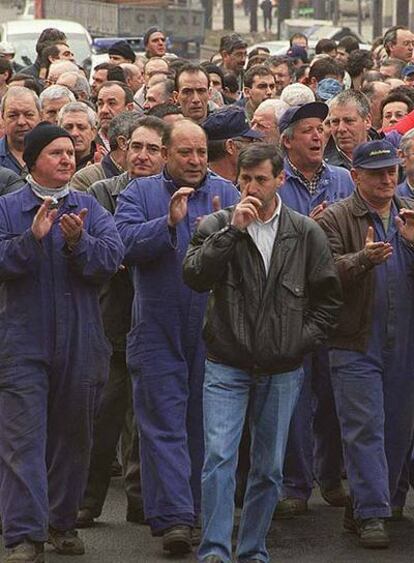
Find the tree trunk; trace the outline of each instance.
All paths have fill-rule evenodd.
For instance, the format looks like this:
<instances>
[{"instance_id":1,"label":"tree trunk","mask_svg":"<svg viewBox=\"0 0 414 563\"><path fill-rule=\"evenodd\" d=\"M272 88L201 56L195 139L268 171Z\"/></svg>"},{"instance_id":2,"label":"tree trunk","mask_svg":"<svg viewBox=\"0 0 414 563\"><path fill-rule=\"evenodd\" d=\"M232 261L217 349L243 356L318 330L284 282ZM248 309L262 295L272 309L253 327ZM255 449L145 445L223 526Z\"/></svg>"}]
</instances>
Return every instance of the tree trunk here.
<instances>
[{"instance_id":1,"label":"tree trunk","mask_svg":"<svg viewBox=\"0 0 414 563\"><path fill-rule=\"evenodd\" d=\"M250 32L253 33L258 31L258 21L257 14L258 4L258 0L250 0L249 5L250 3Z\"/></svg>"},{"instance_id":2,"label":"tree trunk","mask_svg":"<svg viewBox=\"0 0 414 563\"><path fill-rule=\"evenodd\" d=\"M409 24L409 0L398 0L397 4L396 5L397 9L396 10L396 23L397 25L408 26Z\"/></svg>"},{"instance_id":3,"label":"tree trunk","mask_svg":"<svg viewBox=\"0 0 414 563\"><path fill-rule=\"evenodd\" d=\"M223 28L226 30L230 30L234 31L234 1L232 0L223 0Z\"/></svg>"},{"instance_id":4,"label":"tree trunk","mask_svg":"<svg viewBox=\"0 0 414 563\"><path fill-rule=\"evenodd\" d=\"M382 0L377 0L373 2L373 15L372 13L373 21L373 40L383 34L383 4Z\"/></svg>"}]
</instances>

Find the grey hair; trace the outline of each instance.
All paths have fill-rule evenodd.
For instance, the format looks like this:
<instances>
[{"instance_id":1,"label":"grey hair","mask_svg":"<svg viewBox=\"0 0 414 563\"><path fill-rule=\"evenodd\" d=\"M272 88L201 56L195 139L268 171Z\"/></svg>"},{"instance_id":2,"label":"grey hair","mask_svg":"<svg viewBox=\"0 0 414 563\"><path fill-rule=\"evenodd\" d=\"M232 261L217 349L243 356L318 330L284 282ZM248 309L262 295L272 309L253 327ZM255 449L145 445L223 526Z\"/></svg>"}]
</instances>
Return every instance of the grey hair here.
<instances>
[{"instance_id":1,"label":"grey hair","mask_svg":"<svg viewBox=\"0 0 414 563\"><path fill-rule=\"evenodd\" d=\"M111 120L108 131L108 137L111 150L115 150L118 146L118 137L122 136L128 139L130 135L131 128L133 128L135 124L139 124L139 121L142 117L142 113L137 111L124 111L117 115Z\"/></svg>"},{"instance_id":2,"label":"grey hair","mask_svg":"<svg viewBox=\"0 0 414 563\"><path fill-rule=\"evenodd\" d=\"M284 143L284 140L287 139L291 140L293 138L295 127L298 122L294 122L288 126L281 134L280 139L280 146L282 150L283 153L286 154L287 150Z\"/></svg>"},{"instance_id":3,"label":"grey hair","mask_svg":"<svg viewBox=\"0 0 414 563\"><path fill-rule=\"evenodd\" d=\"M98 118L92 108L83 102L70 102L69 104L65 104L59 111L58 116L58 125L62 127L63 119L68 113L73 113L80 112L85 114L88 118L88 122L91 127L97 127Z\"/></svg>"},{"instance_id":4,"label":"grey hair","mask_svg":"<svg viewBox=\"0 0 414 563\"><path fill-rule=\"evenodd\" d=\"M75 102L76 100L74 95L67 87L59 85L52 85L47 88L40 93L39 99L41 110L43 107L45 100L57 100L63 98L67 98L69 102Z\"/></svg>"},{"instance_id":5,"label":"grey hair","mask_svg":"<svg viewBox=\"0 0 414 563\"><path fill-rule=\"evenodd\" d=\"M401 139L399 147L402 153L405 154L410 150L411 144L414 140L414 129L413 129L405 133Z\"/></svg>"},{"instance_id":6,"label":"grey hair","mask_svg":"<svg viewBox=\"0 0 414 563\"><path fill-rule=\"evenodd\" d=\"M89 83L86 77L82 74L72 71L68 72L64 72L59 78L59 80L68 77L76 77L74 85L72 88L73 93L78 94L82 92L85 92L89 98L91 92Z\"/></svg>"},{"instance_id":7,"label":"grey hair","mask_svg":"<svg viewBox=\"0 0 414 563\"><path fill-rule=\"evenodd\" d=\"M329 106L330 111L334 106L344 106L352 102L356 107L357 111L361 118L366 119L370 115L371 111L369 100L366 95L361 92L356 90L349 89L341 92L331 99Z\"/></svg>"},{"instance_id":8,"label":"grey hair","mask_svg":"<svg viewBox=\"0 0 414 563\"><path fill-rule=\"evenodd\" d=\"M41 108L39 98L36 93L32 90L22 86L15 86L15 87L8 89L4 96L2 97L0 105L0 111L2 116L4 116L5 105L8 98L19 98L27 95L28 93L32 97L35 103L36 108L40 114Z\"/></svg>"},{"instance_id":9,"label":"grey hair","mask_svg":"<svg viewBox=\"0 0 414 563\"><path fill-rule=\"evenodd\" d=\"M88 119L89 125L93 128L97 128L97 116L95 111L89 106L83 102L74 101L64 105L60 110L58 114L58 125L60 126L62 125L64 116L70 113L80 112L86 114Z\"/></svg>"},{"instance_id":10,"label":"grey hair","mask_svg":"<svg viewBox=\"0 0 414 563\"><path fill-rule=\"evenodd\" d=\"M273 109L276 121L278 122L281 117L285 111L289 108L289 105L285 102L279 99L267 99L260 104L256 110L256 112L259 110L265 110L270 108Z\"/></svg>"}]
</instances>

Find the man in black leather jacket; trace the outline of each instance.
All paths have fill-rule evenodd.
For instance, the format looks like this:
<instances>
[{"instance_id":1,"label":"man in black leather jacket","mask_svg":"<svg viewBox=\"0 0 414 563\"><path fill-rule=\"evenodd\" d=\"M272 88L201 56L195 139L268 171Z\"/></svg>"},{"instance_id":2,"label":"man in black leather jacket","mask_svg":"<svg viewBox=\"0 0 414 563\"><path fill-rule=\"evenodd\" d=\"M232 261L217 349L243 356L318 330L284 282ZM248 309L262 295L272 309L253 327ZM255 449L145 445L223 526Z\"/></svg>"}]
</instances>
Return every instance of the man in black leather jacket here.
<instances>
[{"instance_id":1,"label":"man in black leather jacket","mask_svg":"<svg viewBox=\"0 0 414 563\"><path fill-rule=\"evenodd\" d=\"M205 563L231 561L231 541L237 450L247 411L250 420L251 438L251 466L240 524L236 555L238 560L268 561L265 540L281 486L283 462L290 420L303 380L302 362L305 354L326 340L328 332L334 328L341 303L341 290L326 237L316 223L284 206L276 192L284 180L282 157L273 145L251 145L240 153L238 165L238 176L241 192L241 201L237 206L214 213L203 220L190 245L184 263L184 279L191 288L199 292L211 290L204 331L207 353L203 408L206 451L202 477L202 509L203 531L198 558Z\"/></svg>"}]
</instances>

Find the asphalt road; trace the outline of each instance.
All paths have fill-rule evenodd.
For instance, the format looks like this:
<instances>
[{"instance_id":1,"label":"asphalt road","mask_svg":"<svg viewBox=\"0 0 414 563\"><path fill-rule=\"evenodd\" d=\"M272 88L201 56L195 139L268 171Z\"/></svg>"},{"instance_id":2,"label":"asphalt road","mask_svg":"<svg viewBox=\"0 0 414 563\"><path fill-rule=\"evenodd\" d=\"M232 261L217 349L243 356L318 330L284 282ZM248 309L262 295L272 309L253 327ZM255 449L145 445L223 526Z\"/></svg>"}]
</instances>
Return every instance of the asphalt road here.
<instances>
[{"instance_id":1,"label":"asphalt road","mask_svg":"<svg viewBox=\"0 0 414 563\"><path fill-rule=\"evenodd\" d=\"M386 550L366 550L359 547L356 536L341 531L342 509L328 507L315 491L310 506L311 510L308 514L295 520L274 523L268 537L268 546L273 562L321 563L414 563L414 494L411 493L406 511L407 516L401 523L389 523L389 530L393 544ZM151 537L147 527L125 522L125 500L120 479L114 479L112 484L103 515L94 528L80 532L85 541L87 552L83 557L69 557L71 563L164 563L171 562L194 563L196 559L194 555L183 557L172 557L163 554L159 539ZM48 551L47 563L69 563L68 559ZM5 553L0 547L0 557Z\"/></svg>"}]
</instances>

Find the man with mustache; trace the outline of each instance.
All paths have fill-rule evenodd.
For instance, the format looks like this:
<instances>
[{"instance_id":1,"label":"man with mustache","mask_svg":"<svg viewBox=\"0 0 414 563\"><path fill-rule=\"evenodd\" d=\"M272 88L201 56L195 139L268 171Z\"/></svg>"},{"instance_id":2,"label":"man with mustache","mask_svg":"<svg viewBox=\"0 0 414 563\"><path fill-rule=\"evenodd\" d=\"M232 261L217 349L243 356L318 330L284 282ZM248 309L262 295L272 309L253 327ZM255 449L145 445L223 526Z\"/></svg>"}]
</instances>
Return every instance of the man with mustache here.
<instances>
[{"instance_id":1,"label":"man with mustache","mask_svg":"<svg viewBox=\"0 0 414 563\"><path fill-rule=\"evenodd\" d=\"M40 105L38 97L33 91L23 87L15 87L10 89L2 99L1 104L1 112L4 124L4 129L5 135L0 141L0 165L5 167L21 175L25 165L23 157L24 139L27 133L31 131L40 121Z\"/></svg>"}]
</instances>

